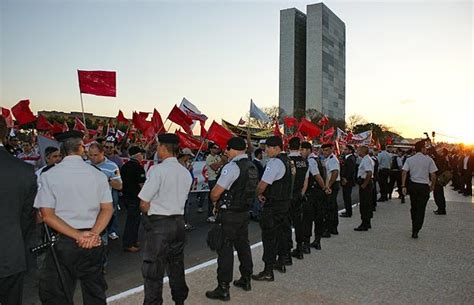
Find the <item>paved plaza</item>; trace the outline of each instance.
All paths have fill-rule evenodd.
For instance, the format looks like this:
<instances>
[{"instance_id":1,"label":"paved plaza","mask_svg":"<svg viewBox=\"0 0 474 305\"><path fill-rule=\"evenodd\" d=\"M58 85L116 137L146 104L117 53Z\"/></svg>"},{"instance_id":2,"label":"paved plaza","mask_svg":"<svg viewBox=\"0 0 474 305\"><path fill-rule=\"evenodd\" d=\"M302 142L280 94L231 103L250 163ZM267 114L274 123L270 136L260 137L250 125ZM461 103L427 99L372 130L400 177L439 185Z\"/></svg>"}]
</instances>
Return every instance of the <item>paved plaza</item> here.
<instances>
[{"instance_id":1,"label":"paved plaza","mask_svg":"<svg viewBox=\"0 0 474 305\"><path fill-rule=\"evenodd\" d=\"M411 239L410 203L402 204L396 199L387 202L379 203L372 224L373 229L368 232L356 232L352 229L361 223L356 207L353 218L340 218L339 235L322 241L322 251L314 251L303 260L294 260L293 266L287 268L287 274L275 274L275 282L270 283L252 282L252 291L247 293L232 286L230 304L274 305L283 304L472 304L474 297L474 207L471 197L466 198L447 189L447 216L437 216L431 212L437 208L431 199L428 205L424 226L418 239ZM216 264L211 261L208 265L193 271L187 275L187 281L190 291L187 304L221 304L205 297L205 291L216 287ZM143 292L139 287L136 292L120 298L116 296L111 298L109 303L114 305L133 304L142 304ZM254 272L260 272L264 266L261 260L262 248L258 243L253 249ZM167 282L164 287L164 304L173 304ZM238 277L237 264L233 276Z\"/></svg>"}]
</instances>

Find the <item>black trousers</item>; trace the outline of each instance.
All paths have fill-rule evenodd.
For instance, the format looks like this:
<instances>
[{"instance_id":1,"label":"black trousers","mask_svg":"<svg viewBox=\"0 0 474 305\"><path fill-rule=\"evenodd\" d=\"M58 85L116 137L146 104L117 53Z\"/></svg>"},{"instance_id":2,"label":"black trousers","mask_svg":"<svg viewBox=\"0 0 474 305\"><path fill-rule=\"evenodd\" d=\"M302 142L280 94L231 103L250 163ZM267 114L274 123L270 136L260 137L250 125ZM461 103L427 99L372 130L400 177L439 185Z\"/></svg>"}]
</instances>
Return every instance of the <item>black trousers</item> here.
<instances>
[{"instance_id":1,"label":"black trousers","mask_svg":"<svg viewBox=\"0 0 474 305\"><path fill-rule=\"evenodd\" d=\"M303 203L303 242L309 243L312 233L313 225L314 221L314 226L315 240L319 241L324 231L325 225L324 223L325 205L326 196L321 189L312 190L307 193L308 199L307 201Z\"/></svg>"},{"instance_id":2,"label":"black trousers","mask_svg":"<svg viewBox=\"0 0 474 305\"><path fill-rule=\"evenodd\" d=\"M340 186L340 182L334 182L334 183L331 188L332 192L331 194L326 196L326 201L325 224L325 231L329 232L337 229L339 222L338 207L337 202L337 198Z\"/></svg>"},{"instance_id":3,"label":"black trousers","mask_svg":"<svg viewBox=\"0 0 474 305\"><path fill-rule=\"evenodd\" d=\"M411 206L411 210L412 228L413 232L419 232L423 225L425 214L426 206L430 196L430 188L428 184L422 184L418 183L410 182L409 191Z\"/></svg>"},{"instance_id":4,"label":"black trousers","mask_svg":"<svg viewBox=\"0 0 474 305\"><path fill-rule=\"evenodd\" d=\"M61 235L59 241L55 244L55 248L61 269L65 279L66 288L70 296L74 295L77 279L81 283L83 303L89 305L106 305L106 297L105 293L107 286L103 274L103 260L105 248L102 246L90 249L84 249L79 247L74 240ZM64 305L68 303L50 250L45 255L44 263L40 269L39 284L39 296L43 305Z\"/></svg>"},{"instance_id":5,"label":"black trousers","mask_svg":"<svg viewBox=\"0 0 474 305\"><path fill-rule=\"evenodd\" d=\"M390 170L385 168L379 170L379 174L378 179L380 187L381 199L385 199L384 200L388 199L389 185L389 180Z\"/></svg>"},{"instance_id":6,"label":"black trousers","mask_svg":"<svg viewBox=\"0 0 474 305\"><path fill-rule=\"evenodd\" d=\"M462 189L464 194L472 196L472 172L470 171L463 171L462 176L462 184L461 191Z\"/></svg>"},{"instance_id":7,"label":"black trousers","mask_svg":"<svg viewBox=\"0 0 474 305\"><path fill-rule=\"evenodd\" d=\"M253 267L252 256L248 236L248 226L249 222L248 217L248 212L236 212L221 210L219 218L221 222L224 234L224 244L222 248L217 251L218 256L217 263L218 261L217 276L218 282L230 283L233 278L234 255L233 253L235 247L240 263L239 269L242 276L249 278L253 272Z\"/></svg>"},{"instance_id":8,"label":"black trousers","mask_svg":"<svg viewBox=\"0 0 474 305\"><path fill-rule=\"evenodd\" d=\"M304 242L303 227L303 204L302 199L298 198L294 199L290 202L289 215L290 213L290 221L291 225L287 227L289 227L289 240L290 248L294 247L293 246L292 237L291 224L295 230L295 239L297 244Z\"/></svg>"},{"instance_id":9,"label":"black trousers","mask_svg":"<svg viewBox=\"0 0 474 305\"><path fill-rule=\"evenodd\" d=\"M352 184L350 184L342 186L343 198L344 202L344 206L346 211L345 213L349 215L352 215L352 191L353 187Z\"/></svg>"},{"instance_id":10,"label":"black trousers","mask_svg":"<svg viewBox=\"0 0 474 305\"><path fill-rule=\"evenodd\" d=\"M276 262L276 257L283 258L289 253L287 236L285 235L286 231L285 231L288 226L288 211L278 210L272 207L264 205L261 216L260 224L262 232L263 254L262 260L264 261L266 265L274 265Z\"/></svg>"},{"instance_id":11,"label":"black trousers","mask_svg":"<svg viewBox=\"0 0 474 305\"><path fill-rule=\"evenodd\" d=\"M141 214L140 209L140 202L138 198L136 199L124 199L123 201L125 206L127 210L127 216L124 230L123 239L123 247L128 248L136 245L138 241L138 235L140 223L140 219Z\"/></svg>"},{"instance_id":12,"label":"black trousers","mask_svg":"<svg viewBox=\"0 0 474 305\"><path fill-rule=\"evenodd\" d=\"M435 203L437 205L438 209L438 211L442 212L446 212L446 201L444 193L444 187L438 183L436 183L433 194Z\"/></svg>"},{"instance_id":13,"label":"black trousers","mask_svg":"<svg viewBox=\"0 0 474 305\"><path fill-rule=\"evenodd\" d=\"M377 180L372 179L373 184L372 195L372 205L374 209L377 205Z\"/></svg>"},{"instance_id":14,"label":"black trousers","mask_svg":"<svg viewBox=\"0 0 474 305\"><path fill-rule=\"evenodd\" d=\"M145 225L145 244L143 256L142 274L144 278L144 288L145 294L144 301L144 305L159 305L163 304L162 292L163 284L163 279L166 269L168 273L172 297L175 302L182 302L187 298L189 290L185 280L184 267L184 255L185 235L184 216L166 217L148 217L149 221Z\"/></svg>"},{"instance_id":15,"label":"black trousers","mask_svg":"<svg viewBox=\"0 0 474 305\"><path fill-rule=\"evenodd\" d=\"M390 196L393 192L396 183L397 187L397 191L399 194L400 198L404 198L402 190L402 186L401 181L402 183L402 178L401 171L395 170L394 171L390 171L389 189L388 193Z\"/></svg>"},{"instance_id":16,"label":"black trousers","mask_svg":"<svg viewBox=\"0 0 474 305\"><path fill-rule=\"evenodd\" d=\"M6 277L0 278L0 304L5 305L21 305L22 303L23 285L24 273L20 272Z\"/></svg>"},{"instance_id":17,"label":"black trousers","mask_svg":"<svg viewBox=\"0 0 474 305\"><path fill-rule=\"evenodd\" d=\"M373 202L372 198L373 194L373 185L372 180L367 186L366 188L361 188L363 187L359 186L359 195L360 203L359 207L361 216L362 224L365 225L371 224L370 223L371 218L373 218L373 205L372 207Z\"/></svg>"}]
</instances>

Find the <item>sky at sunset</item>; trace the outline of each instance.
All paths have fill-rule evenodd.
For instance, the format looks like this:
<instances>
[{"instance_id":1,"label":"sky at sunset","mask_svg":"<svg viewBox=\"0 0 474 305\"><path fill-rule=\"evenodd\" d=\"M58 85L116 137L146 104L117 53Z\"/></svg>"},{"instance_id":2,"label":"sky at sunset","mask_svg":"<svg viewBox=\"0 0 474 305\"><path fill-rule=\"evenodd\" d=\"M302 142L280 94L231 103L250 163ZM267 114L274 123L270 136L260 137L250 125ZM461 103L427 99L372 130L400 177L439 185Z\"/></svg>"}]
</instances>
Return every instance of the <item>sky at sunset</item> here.
<instances>
[{"instance_id":1,"label":"sky at sunset","mask_svg":"<svg viewBox=\"0 0 474 305\"><path fill-rule=\"evenodd\" d=\"M0 47L0 105L9 108L22 99L31 99L31 110L81 111L76 69L117 71L117 99L84 95L85 110L100 115L115 116L120 108L130 118L132 110L151 111L156 107L164 117L185 96L213 120L223 118L235 123L247 112L251 97L259 107L278 105L279 53L279 10L295 6L305 13L308 1L62 1L0 1ZM408 137L421 137L425 131L450 136L437 139L474 143L474 72L473 3L468 1L325 1L326 5L346 23L346 115L358 114L370 121L384 124Z\"/></svg>"}]
</instances>

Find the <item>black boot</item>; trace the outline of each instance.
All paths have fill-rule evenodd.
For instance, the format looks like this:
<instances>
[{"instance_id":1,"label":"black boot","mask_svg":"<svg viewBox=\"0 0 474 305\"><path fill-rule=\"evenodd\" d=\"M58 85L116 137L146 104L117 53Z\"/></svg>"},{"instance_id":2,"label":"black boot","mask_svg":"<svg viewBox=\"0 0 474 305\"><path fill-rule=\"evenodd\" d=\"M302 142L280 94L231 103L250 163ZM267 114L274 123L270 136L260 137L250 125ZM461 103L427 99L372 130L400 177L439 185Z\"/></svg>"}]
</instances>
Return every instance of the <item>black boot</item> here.
<instances>
[{"instance_id":1,"label":"black boot","mask_svg":"<svg viewBox=\"0 0 474 305\"><path fill-rule=\"evenodd\" d=\"M224 301L228 301L230 300L229 283L224 282L220 282L217 287L217 288L212 291L207 291L206 293L206 297L211 299L215 299Z\"/></svg>"},{"instance_id":2,"label":"black boot","mask_svg":"<svg viewBox=\"0 0 474 305\"><path fill-rule=\"evenodd\" d=\"M309 242L304 242L302 246L302 252L305 254L310 254L311 252L310 246Z\"/></svg>"},{"instance_id":3,"label":"black boot","mask_svg":"<svg viewBox=\"0 0 474 305\"><path fill-rule=\"evenodd\" d=\"M300 260L304 258L302 250L302 243L298 243L296 249L293 250L291 254L291 256L297 258L295 259L300 259Z\"/></svg>"},{"instance_id":4,"label":"black boot","mask_svg":"<svg viewBox=\"0 0 474 305\"><path fill-rule=\"evenodd\" d=\"M251 289L251 279L250 277L246 277L242 276L239 280L236 280L233 282L234 286L241 288L246 291L250 291Z\"/></svg>"},{"instance_id":5,"label":"black boot","mask_svg":"<svg viewBox=\"0 0 474 305\"><path fill-rule=\"evenodd\" d=\"M316 239L311 243L311 247L315 248L317 250L321 250L321 247L320 240Z\"/></svg>"},{"instance_id":6,"label":"black boot","mask_svg":"<svg viewBox=\"0 0 474 305\"><path fill-rule=\"evenodd\" d=\"M278 260L276 264L274 264L273 269L279 271L281 273L286 273L286 266L284 260L280 260L282 259Z\"/></svg>"},{"instance_id":7,"label":"black boot","mask_svg":"<svg viewBox=\"0 0 474 305\"><path fill-rule=\"evenodd\" d=\"M264 270L257 275L252 275L252 279L256 281L270 281L268 282L274 281L273 265L265 264L265 266Z\"/></svg>"},{"instance_id":8,"label":"black boot","mask_svg":"<svg viewBox=\"0 0 474 305\"><path fill-rule=\"evenodd\" d=\"M292 257L290 253L289 255L284 255L286 256L282 258L282 260L285 266L289 266L293 265Z\"/></svg>"},{"instance_id":9,"label":"black boot","mask_svg":"<svg viewBox=\"0 0 474 305\"><path fill-rule=\"evenodd\" d=\"M365 222L361 222L363 223L358 227L353 229L355 230L353 231L368 231L368 228Z\"/></svg>"}]
</instances>

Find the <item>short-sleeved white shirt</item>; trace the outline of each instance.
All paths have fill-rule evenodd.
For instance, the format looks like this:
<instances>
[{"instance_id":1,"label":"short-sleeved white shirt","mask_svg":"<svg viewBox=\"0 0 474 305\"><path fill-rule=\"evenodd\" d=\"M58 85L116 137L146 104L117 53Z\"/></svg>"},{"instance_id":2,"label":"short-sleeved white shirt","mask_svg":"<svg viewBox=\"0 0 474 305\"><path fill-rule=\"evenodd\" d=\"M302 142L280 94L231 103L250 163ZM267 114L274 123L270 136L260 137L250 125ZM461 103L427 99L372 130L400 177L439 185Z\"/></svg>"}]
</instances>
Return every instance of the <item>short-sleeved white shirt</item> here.
<instances>
[{"instance_id":1,"label":"short-sleeved white shirt","mask_svg":"<svg viewBox=\"0 0 474 305\"><path fill-rule=\"evenodd\" d=\"M317 161L313 158L309 158L308 161L309 171L313 176L320 175L322 174L320 173Z\"/></svg>"},{"instance_id":2,"label":"short-sleeved white shirt","mask_svg":"<svg viewBox=\"0 0 474 305\"><path fill-rule=\"evenodd\" d=\"M230 189L232 185L239 176L240 174L240 170L238 166L235 162L236 162L243 159L248 159L247 155L246 154L242 154L235 157L228 163L222 168L221 174L217 182L217 184L226 190L230 190Z\"/></svg>"},{"instance_id":3,"label":"short-sleeved white shirt","mask_svg":"<svg viewBox=\"0 0 474 305\"><path fill-rule=\"evenodd\" d=\"M367 155L362 158L361 162L358 168L358 172L357 177L364 179L367 177L367 172L372 172L370 173L374 174L374 162L370 156L368 155Z\"/></svg>"},{"instance_id":4,"label":"short-sleeved white shirt","mask_svg":"<svg viewBox=\"0 0 474 305\"><path fill-rule=\"evenodd\" d=\"M402 170L410 172L410 180L415 183L426 184L430 184L430 174L434 173L438 170L432 158L423 154L420 151L413 156L408 158L403 166Z\"/></svg>"},{"instance_id":5,"label":"short-sleeved white shirt","mask_svg":"<svg viewBox=\"0 0 474 305\"><path fill-rule=\"evenodd\" d=\"M154 166L148 171L146 181L138 196L141 200L150 202L150 208L147 215L183 215L185 203L192 183L192 179L188 170L179 163L175 157L171 157L164 160L159 164Z\"/></svg>"},{"instance_id":6,"label":"short-sleeved white shirt","mask_svg":"<svg viewBox=\"0 0 474 305\"><path fill-rule=\"evenodd\" d=\"M270 185L275 181L282 179L285 174L286 170L285 163L284 165L283 161L278 158L270 158L267 163L265 167L264 173L261 180L266 183Z\"/></svg>"},{"instance_id":7,"label":"short-sleeved white shirt","mask_svg":"<svg viewBox=\"0 0 474 305\"><path fill-rule=\"evenodd\" d=\"M337 170L338 172L337 178L336 181L340 181L340 166L339 162L337 158L334 154L331 154L325 161L324 163L326 168L327 175L327 179L330 179L331 175L332 172Z\"/></svg>"},{"instance_id":8,"label":"short-sleeved white shirt","mask_svg":"<svg viewBox=\"0 0 474 305\"><path fill-rule=\"evenodd\" d=\"M54 208L56 215L73 228L78 229L89 229L94 226L100 210L100 203L112 203L112 198L108 182L105 174L88 164L79 156L67 156L58 164L40 176L38 184L38 192L35 199L34 208Z\"/></svg>"}]
</instances>

